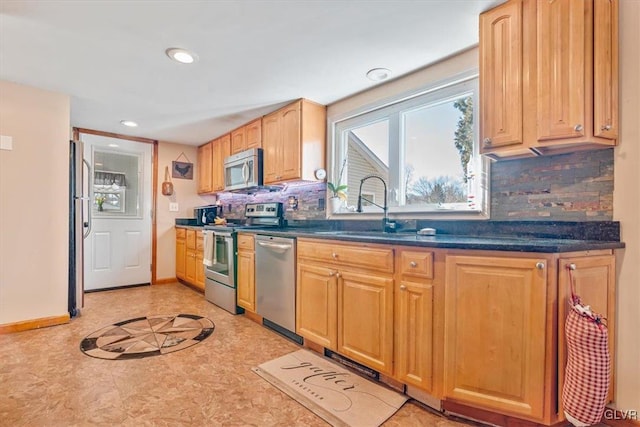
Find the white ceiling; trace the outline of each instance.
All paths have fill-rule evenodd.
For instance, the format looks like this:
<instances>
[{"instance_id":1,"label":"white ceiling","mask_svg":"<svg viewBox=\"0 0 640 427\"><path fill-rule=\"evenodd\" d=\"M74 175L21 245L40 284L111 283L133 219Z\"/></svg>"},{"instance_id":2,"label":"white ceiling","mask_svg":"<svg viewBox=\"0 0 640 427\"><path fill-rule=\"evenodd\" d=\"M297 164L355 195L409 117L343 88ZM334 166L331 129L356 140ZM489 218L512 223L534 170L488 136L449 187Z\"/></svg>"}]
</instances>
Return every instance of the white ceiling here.
<instances>
[{"instance_id":1,"label":"white ceiling","mask_svg":"<svg viewBox=\"0 0 640 427\"><path fill-rule=\"evenodd\" d=\"M366 79L365 74L370 68L383 67L391 69L395 78L476 44L478 35L477 14L503 1L499 0L235 0L114 1L100 0L0 0L0 78L71 95L71 126L195 145L199 145L300 97L307 98L326 105L379 84ZM194 65L179 64L169 60L164 53L169 46L193 50L200 58ZM123 127L119 122L124 119L137 121L141 126L134 129Z\"/></svg>"}]
</instances>

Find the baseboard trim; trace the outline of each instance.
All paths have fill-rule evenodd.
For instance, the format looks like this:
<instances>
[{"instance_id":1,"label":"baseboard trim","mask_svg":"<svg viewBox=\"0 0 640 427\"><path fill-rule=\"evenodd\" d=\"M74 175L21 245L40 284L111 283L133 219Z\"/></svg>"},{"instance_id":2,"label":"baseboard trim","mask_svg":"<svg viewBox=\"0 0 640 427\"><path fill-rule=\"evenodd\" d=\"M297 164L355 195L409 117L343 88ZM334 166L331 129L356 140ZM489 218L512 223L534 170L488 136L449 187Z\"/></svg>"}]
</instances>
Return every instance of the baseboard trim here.
<instances>
[{"instance_id":1,"label":"baseboard trim","mask_svg":"<svg viewBox=\"0 0 640 427\"><path fill-rule=\"evenodd\" d=\"M160 285L165 284L178 283L178 279L175 277L171 278L156 279L156 281L152 284L155 285Z\"/></svg>"},{"instance_id":2,"label":"baseboard trim","mask_svg":"<svg viewBox=\"0 0 640 427\"><path fill-rule=\"evenodd\" d=\"M68 313L61 316L56 316L36 319L0 325L0 335L29 330L69 323L70 319L70 315Z\"/></svg>"}]
</instances>

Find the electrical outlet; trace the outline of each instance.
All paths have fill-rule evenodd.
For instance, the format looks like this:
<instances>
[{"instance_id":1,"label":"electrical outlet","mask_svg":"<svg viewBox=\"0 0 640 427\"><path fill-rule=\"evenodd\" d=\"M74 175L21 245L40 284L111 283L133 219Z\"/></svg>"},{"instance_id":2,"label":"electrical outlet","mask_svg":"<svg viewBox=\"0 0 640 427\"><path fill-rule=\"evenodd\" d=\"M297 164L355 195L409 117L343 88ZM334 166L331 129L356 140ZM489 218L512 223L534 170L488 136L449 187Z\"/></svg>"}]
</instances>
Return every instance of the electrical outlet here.
<instances>
[{"instance_id":1,"label":"electrical outlet","mask_svg":"<svg viewBox=\"0 0 640 427\"><path fill-rule=\"evenodd\" d=\"M179 211L179 207L178 203L170 203L169 206L169 211L172 212L177 212Z\"/></svg>"}]
</instances>

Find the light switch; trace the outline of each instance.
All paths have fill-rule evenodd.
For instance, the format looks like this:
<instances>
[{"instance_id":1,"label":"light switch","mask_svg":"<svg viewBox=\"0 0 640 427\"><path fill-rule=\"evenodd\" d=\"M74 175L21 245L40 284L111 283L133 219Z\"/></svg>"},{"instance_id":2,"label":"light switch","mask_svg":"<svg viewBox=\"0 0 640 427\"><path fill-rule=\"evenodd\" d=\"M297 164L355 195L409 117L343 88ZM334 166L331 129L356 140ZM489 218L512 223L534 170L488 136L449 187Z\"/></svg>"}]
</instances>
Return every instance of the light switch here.
<instances>
[{"instance_id":1,"label":"light switch","mask_svg":"<svg viewBox=\"0 0 640 427\"><path fill-rule=\"evenodd\" d=\"M11 150L13 149L12 138L11 136L1 135L0 136L0 149L5 150Z\"/></svg>"},{"instance_id":2,"label":"light switch","mask_svg":"<svg viewBox=\"0 0 640 427\"><path fill-rule=\"evenodd\" d=\"M174 212L175 212L179 211L179 207L178 203L170 203L169 206L169 211Z\"/></svg>"}]
</instances>

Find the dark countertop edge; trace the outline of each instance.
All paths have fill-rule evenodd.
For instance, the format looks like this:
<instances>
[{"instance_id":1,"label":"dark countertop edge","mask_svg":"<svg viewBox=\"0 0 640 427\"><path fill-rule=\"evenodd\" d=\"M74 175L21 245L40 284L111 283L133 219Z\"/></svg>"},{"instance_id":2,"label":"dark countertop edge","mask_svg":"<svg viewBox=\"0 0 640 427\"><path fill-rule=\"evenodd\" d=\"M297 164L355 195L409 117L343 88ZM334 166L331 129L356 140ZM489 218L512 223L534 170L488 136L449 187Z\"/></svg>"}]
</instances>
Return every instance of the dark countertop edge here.
<instances>
[{"instance_id":1,"label":"dark countertop edge","mask_svg":"<svg viewBox=\"0 0 640 427\"><path fill-rule=\"evenodd\" d=\"M402 246L409 246L451 249L486 250L521 252L556 253L573 252L591 250L604 250L625 248L624 243L615 241L570 240L556 239L543 239L529 238L527 243L509 241L508 235L501 238L477 237L473 238L483 241L473 242L464 241L460 242L442 242L425 240L408 240L404 238L394 239L391 235L389 238L351 235L335 235L317 234L312 231L289 230L249 229L243 229L242 232L257 234L271 235L277 237L298 237L328 240L346 241L377 244L388 244ZM460 236L461 241L470 236Z\"/></svg>"},{"instance_id":2,"label":"dark countertop edge","mask_svg":"<svg viewBox=\"0 0 640 427\"><path fill-rule=\"evenodd\" d=\"M475 236L459 236L462 242L442 241L430 241L426 238L419 240L409 240L405 238L394 238L393 233L386 237L378 237L351 235L339 235L317 234L316 231L327 231L325 227L316 229L292 228L285 230L258 228L251 228L238 230L246 233L271 235L279 237L299 237L338 241L346 241L366 243L451 249L487 250L521 252L556 253L574 252L590 250L599 250L620 249L625 247L624 242L610 241L540 238L530 237L526 242L508 241L515 236L506 235L499 237ZM189 225L175 225L176 228L203 230L205 226ZM466 240L470 237L479 241L471 242ZM445 235L450 238L456 238L452 235ZM407 236L405 233L398 236Z\"/></svg>"}]
</instances>

